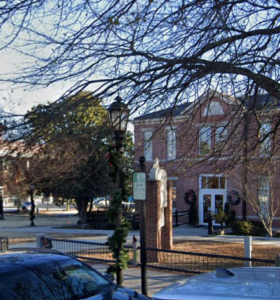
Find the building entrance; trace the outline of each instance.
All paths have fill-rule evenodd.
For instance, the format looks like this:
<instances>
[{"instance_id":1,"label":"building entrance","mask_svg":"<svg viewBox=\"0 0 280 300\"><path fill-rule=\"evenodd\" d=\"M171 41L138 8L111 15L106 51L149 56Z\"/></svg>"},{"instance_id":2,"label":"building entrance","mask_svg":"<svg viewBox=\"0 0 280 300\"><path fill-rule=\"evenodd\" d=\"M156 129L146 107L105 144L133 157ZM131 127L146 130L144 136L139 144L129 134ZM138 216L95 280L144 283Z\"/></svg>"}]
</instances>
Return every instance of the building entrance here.
<instances>
[{"instance_id":1,"label":"building entrance","mask_svg":"<svg viewBox=\"0 0 280 300\"><path fill-rule=\"evenodd\" d=\"M199 224L204 225L208 225L208 216L209 214L213 215L217 213L217 212L220 207L224 207L224 203L226 202L226 181L225 177L221 176L207 175L201 175L199 178L200 182L199 197ZM213 224L216 225L214 220Z\"/></svg>"}]
</instances>

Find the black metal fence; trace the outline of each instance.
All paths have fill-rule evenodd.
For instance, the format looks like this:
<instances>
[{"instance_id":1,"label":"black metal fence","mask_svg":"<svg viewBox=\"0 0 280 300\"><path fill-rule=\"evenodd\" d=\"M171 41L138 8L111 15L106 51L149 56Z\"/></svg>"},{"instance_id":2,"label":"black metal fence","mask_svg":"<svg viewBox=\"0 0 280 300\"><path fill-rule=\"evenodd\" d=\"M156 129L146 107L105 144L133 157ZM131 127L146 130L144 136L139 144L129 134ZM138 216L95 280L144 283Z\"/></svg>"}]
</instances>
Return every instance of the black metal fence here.
<instances>
[{"instance_id":1,"label":"black metal fence","mask_svg":"<svg viewBox=\"0 0 280 300\"><path fill-rule=\"evenodd\" d=\"M151 256L155 256L156 252L160 262L156 263L149 263L147 267L161 269L194 274L198 274L207 272L214 271L219 267L226 268L243 267L246 265L251 264L251 266L275 266L275 260L251 259L240 257L228 256L212 254L199 253L169 250L151 248L147 248L147 257Z\"/></svg>"},{"instance_id":2,"label":"black metal fence","mask_svg":"<svg viewBox=\"0 0 280 300\"><path fill-rule=\"evenodd\" d=\"M173 212L173 226L177 227L181 225L188 224L189 224L189 213L188 209L187 211L180 211L180 212L176 210L177 211Z\"/></svg>"},{"instance_id":3,"label":"black metal fence","mask_svg":"<svg viewBox=\"0 0 280 300\"><path fill-rule=\"evenodd\" d=\"M161 269L192 274L198 274L215 270L219 267L227 268L242 267L250 261L252 266L275 266L275 260L253 259L238 257L199 253L179 251L158 249L154 248L147 248L148 267L150 268ZM56 239L52 239L52 244L54 249L67 253L82 259L86 259L95 261L109 263L114 262L111 252L106 244L100 243L80 241ZM133 246L125 246L129 252L130 262L131 265L133 262ZM154 262L148 262L150 261L156 261Z\"/></svg>"},{"instance_id":4,"label":"black metal fence","mask_svg":"<svg viewBox=\"0 0 280 300\"><path fill-rule=\"evenodd\" d=\"M52 241L53 249L75 256L79 258L92 260L104 262L113 262L115 261L112 256L112 252L105 243L101 243L81 241L70 240L58 239L51 239ZM131 251L132 253L132 248Z\"/></svg>"}]
</instances>

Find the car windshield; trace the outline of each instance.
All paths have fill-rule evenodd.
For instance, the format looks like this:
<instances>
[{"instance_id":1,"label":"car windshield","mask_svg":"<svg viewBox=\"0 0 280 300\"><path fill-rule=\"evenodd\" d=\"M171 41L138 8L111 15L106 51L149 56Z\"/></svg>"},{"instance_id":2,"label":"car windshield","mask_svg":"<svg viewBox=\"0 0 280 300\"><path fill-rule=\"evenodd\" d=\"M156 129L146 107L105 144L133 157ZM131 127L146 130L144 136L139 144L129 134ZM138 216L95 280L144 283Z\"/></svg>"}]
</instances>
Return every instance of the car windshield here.
<instances>
[{"instance_id":1,"label":"car windshield","mask_svg":"<svg viewBox=\"0 0 280 300\"><path fill-rule=\"evenodd\" d=\"M91 296L100 294L108 291L115 285L93 270L75 260L69 260L67 261L53 262L36 266L20 268L15 272L10 272L5 274L1 274L0 287L0 300L41 300L45 299L54 300L64 300L85 299Z\"/></svg>"}]
</instances>

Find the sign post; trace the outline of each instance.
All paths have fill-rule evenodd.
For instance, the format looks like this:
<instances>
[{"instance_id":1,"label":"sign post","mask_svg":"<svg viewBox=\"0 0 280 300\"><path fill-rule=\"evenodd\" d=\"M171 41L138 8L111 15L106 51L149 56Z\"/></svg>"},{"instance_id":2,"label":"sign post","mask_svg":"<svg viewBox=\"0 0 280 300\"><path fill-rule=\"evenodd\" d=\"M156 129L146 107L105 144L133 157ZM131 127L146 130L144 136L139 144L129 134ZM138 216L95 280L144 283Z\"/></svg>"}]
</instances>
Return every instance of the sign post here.
<instances>
[{"instance_id":1,"label":"sign post","mask_svg":"<svg viewBox=\"0 0 280 300\"><path fill-rule=\"evenodd\" d=\"M140 224L140 243L141 275L141 280L142 294L148 296L147 285L147 264L146 241L146 196L147 198L146 192L147 188L146 184L147 180L146 181L145 162L145 156L139 157L140 168L141 172L133 172L133 198L140 201L141 205L140 206L140 217L141 215Z\"/></svg>"},{"instance_id":2,"label":"sign post","mask_svg":"<svg viewBox=\"0 0 280 300\"><path fill-rule=\"evenodd\" d=\"M134 172L133 175L133 196L134 200L139 200L143 201L146 200L146 173L144 172Z\"/></svg>"}]
</instances>

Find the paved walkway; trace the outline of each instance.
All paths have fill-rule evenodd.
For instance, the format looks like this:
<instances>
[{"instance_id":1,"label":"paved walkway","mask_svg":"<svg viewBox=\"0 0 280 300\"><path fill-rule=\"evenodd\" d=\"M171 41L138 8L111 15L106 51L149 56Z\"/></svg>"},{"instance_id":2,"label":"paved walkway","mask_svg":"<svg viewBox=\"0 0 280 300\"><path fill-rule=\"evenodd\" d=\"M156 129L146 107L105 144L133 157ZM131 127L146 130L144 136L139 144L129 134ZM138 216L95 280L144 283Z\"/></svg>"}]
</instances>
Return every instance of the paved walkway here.
<instances>
[{"instance_id":1,"label":"paved walkway","mask_svg":"<svg viewBox=\"0 0 280 300\"><path fill-rule=\"evenodd\" d=\"M155 293L171 284L181 280L185 280L191 276L162 271L147 270L147 285L148 296L152 297ZM124 286L130 288L142 294L141 277L141 271L140 267L136 268L130 267L124 271ZM99 264L91 265L102 273L106 273L107 266Z\"/></svg>"},{"instance_id":2,"label":"paved walkway","mask_svg":"<svg viewBox=\"0 0 280 300\"><path fill-rule=\"evenodd\" d=\"M51 210L47 211L46 210L36 215L35 222L36 227L30 227L29 214L14 214L10 213L5 215L5 220L0 220L0 236L8 236L10 232L25 232L34 233L34 237L38 234L45 234L57 232L81 233L81 230L69 229L65 229L66 226L75 226L79 218L75 215L76 211ZM211 236L208 235L208 230L206 226L194 227L185 225L173 228L173 239L188 240L213 241L223 242L244 243L244 236L233 236L229 235ZM87 229L84 231L88 234L92 234L92 237L83 237L78 239L85 240L91 240L97 242L105 242L108 236L112 236L113 230L91 230ZM252 237L253 244L261 244L280 245L280 239L276 238L256 237ZM131 243L134 234L138 240L140 241L139 230L130 230L128 238L128 243ZM64 225L64 229L60 228Z\"/></svg>"}]
</instances>

